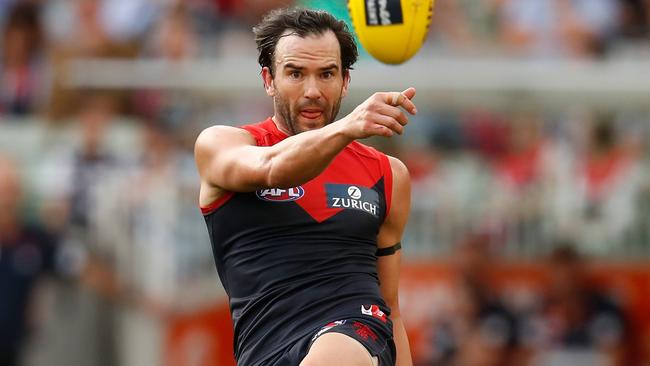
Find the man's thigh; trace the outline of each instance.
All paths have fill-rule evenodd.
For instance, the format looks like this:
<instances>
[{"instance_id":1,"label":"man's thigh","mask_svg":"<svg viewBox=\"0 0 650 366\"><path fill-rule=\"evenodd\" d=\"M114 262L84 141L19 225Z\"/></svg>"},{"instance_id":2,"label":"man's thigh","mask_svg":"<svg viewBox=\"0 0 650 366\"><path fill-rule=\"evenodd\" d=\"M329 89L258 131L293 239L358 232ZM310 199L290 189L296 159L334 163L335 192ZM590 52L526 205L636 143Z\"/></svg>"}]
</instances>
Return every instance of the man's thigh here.
<instances>
[{"instance_id":1,"label":"man's thigh","mask_svg":"<svg viewBox=\"0 0 650 366\"><path fill-rule=\"evenodd\" d=\"M321 335L312 345L307 355L300 364L300 366L323 366L327 365L354 366L377 366L378 362L376 357L372 357L369 351L358 341L351 337L341 333L332 332Z\"/></svg>"}]
</instances>

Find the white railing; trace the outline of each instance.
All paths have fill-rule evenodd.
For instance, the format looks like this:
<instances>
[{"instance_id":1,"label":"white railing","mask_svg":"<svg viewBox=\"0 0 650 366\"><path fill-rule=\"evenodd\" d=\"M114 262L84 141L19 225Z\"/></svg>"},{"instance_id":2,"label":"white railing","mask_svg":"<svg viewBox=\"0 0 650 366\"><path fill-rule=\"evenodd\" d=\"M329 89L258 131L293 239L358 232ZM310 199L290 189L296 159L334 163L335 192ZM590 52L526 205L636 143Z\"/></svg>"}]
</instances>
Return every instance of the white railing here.
<instances>
[{"instance_id":1,"label":"white railing","mask_svg":"<svg viewBox=\"0 0 650 366\"><path fill-rule=\"evenodd\" d=\"M539 104L553 106L564 106L576 104L587 104L613 108L645 105L650 98L650 60L564 61L539 61L504 59L459 59L438 57L434 54L420 54L413 59L399 66L384 65L370 59L361 60L352 72L351 99L356 100L376 91L389 90L401 90L407 86L415 86L418 90L418 96L429 103L453 105L500 104L522 96L533 99ZM80 59L68 63L68 86L75 88L115 88L124 89L147 88L167 88L208 93L218 96L227 96L247 94L259 95L262 91L256 56L251 54L247 57L218 59L213 61L202 60L174 63L160 60Z\"/></svg>"}]
</instances>

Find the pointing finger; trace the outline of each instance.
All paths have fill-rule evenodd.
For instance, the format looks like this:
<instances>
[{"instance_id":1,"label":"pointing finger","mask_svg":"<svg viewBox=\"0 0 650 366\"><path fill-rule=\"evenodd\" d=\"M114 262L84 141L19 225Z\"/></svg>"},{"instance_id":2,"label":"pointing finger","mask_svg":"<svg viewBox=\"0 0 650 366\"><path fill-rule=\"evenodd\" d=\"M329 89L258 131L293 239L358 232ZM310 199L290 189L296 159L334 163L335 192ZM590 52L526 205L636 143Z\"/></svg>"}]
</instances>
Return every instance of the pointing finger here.
<instances>
[{"instance_id":1,"label":"pointing finger","mask_svg":"<svg viewBox=\"0 0 650 366\"><path fill-rule=\"evenodd\" d=\"M415 94L415 88L410 88L401 93L397 92L391 92L385 94L385 102L392 106L400 106L407 110L411 114L417 114L417 109L411 99Z\"/></svg>"},{"instance_id":2,"label":"pointing finger","mask_svg":"<svg viewBox=\"0 0 650 366\"><path fill-rule=\"evenodd\" d=\"M415 105L412 101L413 97L414 97L416 92L415 88L411 87L405 90L401 93L400 94L405 97L404 98L400 100L398 105L402 106L405 109L410 113L414 115L417 113L417 109Z\"/></svg>"}]
</instances>

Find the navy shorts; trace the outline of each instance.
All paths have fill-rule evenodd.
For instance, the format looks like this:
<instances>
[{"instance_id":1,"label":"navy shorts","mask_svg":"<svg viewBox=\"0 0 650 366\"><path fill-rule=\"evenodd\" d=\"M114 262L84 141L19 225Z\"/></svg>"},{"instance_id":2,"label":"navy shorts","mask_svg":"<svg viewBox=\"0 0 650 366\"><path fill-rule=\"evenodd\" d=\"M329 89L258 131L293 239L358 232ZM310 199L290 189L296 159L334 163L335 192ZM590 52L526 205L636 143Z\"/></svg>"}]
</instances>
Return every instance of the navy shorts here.
<instances>
[{"instance_id":1,"label":"navy shorts","mask_svg":"<svg viewBox=\"0 0 650 366\"><path fill-rule=\"evenodd\" d=\"M326 324L315 333L301 339L294 344L273 366L298 366L307 354L312 344L321 336L325 334L334 332L344 334L360 342L369 352L373 357L377 357L380 366L394 366L396 355L395 345L389 325L384 325L373 319L363 318L346 318Z\"/></svg>"}]
</instances>

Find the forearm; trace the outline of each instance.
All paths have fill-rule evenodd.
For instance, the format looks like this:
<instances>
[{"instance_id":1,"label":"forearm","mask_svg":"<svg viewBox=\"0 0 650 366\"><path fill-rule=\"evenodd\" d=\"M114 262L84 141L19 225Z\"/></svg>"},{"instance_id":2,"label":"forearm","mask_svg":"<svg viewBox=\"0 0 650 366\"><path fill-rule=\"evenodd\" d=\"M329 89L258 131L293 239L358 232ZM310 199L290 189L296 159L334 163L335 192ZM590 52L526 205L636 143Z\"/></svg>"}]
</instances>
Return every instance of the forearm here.
<instances>
[{"instance_id":1,"label":"forearm","mask_svg":"<svg viewBox=\"0 0 650 366\"><path fill-rule=\"evenodd\" d=\"M293 187L304 183L319 175L331 162L353 139L347 136L343 131L343 120L328 125L317 130L307 131L290 137L271 147L268 160L268 185L275 188L284 188Z\"/></svg>"},{"instance_id":2,"label":"forearm","mask_svg":"<svg viewBox=\"0 0 650 366\"><path fill-rule=\"evenodd\" d=\"M394 339L396 347L396 366L412 366L412 362L409 343L406 331L400 316L391 316L393 323L393 327Z\"/></svg>"}]
</instances>

